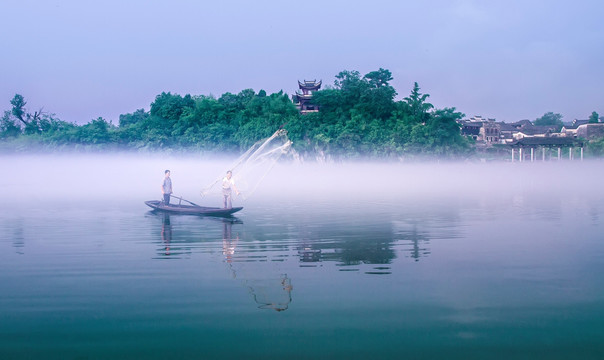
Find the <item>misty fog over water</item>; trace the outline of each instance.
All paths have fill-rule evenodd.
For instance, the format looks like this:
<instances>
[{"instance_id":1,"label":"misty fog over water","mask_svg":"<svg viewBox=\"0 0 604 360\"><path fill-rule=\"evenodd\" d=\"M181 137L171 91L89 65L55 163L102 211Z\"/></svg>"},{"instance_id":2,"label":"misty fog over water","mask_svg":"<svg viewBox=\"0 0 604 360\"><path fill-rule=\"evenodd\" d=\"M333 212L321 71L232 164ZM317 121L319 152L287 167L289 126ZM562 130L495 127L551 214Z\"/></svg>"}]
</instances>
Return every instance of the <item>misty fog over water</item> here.
<instances>
[{"instance_id":1,"label":"misty fog over water","mask_svg":"<svg viewBox=\"0 0 604 360\"><path fill-rule=\"evenodd\" d=\"M603 162L578 161L506 163L427 162L423 163L304 163L282 162L244 178L234 176L242 195L233 199L233 205L245 208L228 219L155 213L143 201L159 199L164 170L170 169L175 194L204 206L221 206L220 191L201 192L234 165L235 158L211 159L193 155L116 154L2 155L3 205L0 210L0 344L1 358L242 358L338 358L397 357L403 352L411 357L446 358L598 358L604 355L604 242Z\"/></svg>"},{"instance_id":2,"label":"misty fog over water","mask_svg":"<svg viewBox=\"0 0 604 360\"><path fill-rule=\"evenodd\" d=\"M249 179L236 179L243 194L241 201L260 201L257 199L293 200L328 202L332 199L363 200L375 203L409 197L445 197L500 196L504 195L527 196L534 194L567 195L585 193L601 196L599 189L604 170L602 161L565 161L510 163L503 162L485 163L443 162L408 163L351 162L343 163L323 163L282 161L264 175ZM125 204L137 199L157 198L165 169L170 169L176 195L195 200L201 200L200 190L220 178L232 165L235 159L206 159L196 156L138 155L117 153L108 155L95 154L2 156L0 159L6 172L2 179L2 185L6 192L5 201L40 200L81 201L110 198ZM247 197L246 191L257 185L255 191Z\"/></svg>"}]
</instances>

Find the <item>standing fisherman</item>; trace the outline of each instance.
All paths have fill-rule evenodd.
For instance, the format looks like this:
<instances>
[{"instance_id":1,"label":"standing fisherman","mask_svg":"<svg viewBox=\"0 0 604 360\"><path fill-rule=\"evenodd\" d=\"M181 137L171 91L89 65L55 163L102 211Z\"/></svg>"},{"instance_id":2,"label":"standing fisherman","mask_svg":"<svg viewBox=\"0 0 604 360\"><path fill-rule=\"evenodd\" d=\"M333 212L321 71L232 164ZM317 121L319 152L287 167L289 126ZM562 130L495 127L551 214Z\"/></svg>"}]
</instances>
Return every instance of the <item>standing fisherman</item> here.
<instances>
[{"instance_id":1,"label":"standing fisherman","mask_svg":"<svg viewBox=\"0 0 604 360\"><path fill-rule=\"evenodd\" d=\"M240 193L236 187L233 179L232 178L232 172L230 169L226 174L222 181L222 190L224 201L224 208L232 208L232 190L233 188L238 196Z\"/></svg>"},{"instance_id":2,"label":"standing fisherman","mask_svg":"<svg viewBox=\"0 0 604 360\"><path fill-rule=\"evenodd\" d=\"M163 201L165 205L169 205L170 201L170 197L173 191L172 190L172 184L170 176L170 170L165 170L165 177L161 188L162 190L163 197Z\"/></svg>"}]
</instances>

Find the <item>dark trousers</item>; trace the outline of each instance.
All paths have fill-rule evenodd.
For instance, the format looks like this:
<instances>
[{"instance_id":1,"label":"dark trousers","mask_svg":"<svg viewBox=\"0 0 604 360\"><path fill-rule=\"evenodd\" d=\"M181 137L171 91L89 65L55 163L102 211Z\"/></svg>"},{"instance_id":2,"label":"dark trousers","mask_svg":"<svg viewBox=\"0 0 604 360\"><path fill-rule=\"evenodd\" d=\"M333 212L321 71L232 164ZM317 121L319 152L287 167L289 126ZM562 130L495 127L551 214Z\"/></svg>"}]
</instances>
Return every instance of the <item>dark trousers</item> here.
<instances>
[{"instance_id":1,"label":"dark trousers","mask_svg":"<svg viewBox=\"0 0 604 360\"><path fill-rule=\"evenodd\" d=\"M170 196L172 195L168 194L164 194L163 196L164 200L164 203L167 205L169 205L170 201Z\"/></svg>"}]
</instances>

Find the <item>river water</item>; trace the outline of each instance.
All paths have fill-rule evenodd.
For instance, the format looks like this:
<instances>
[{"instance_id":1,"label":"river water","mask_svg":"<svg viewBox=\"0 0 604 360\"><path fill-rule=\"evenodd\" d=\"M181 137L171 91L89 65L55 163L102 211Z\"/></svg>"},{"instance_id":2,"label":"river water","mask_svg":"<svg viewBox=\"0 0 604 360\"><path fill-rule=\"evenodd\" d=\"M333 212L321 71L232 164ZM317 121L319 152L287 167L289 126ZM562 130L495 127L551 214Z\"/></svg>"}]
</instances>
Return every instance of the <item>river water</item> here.
<instances>
[{"instance_id":1,"label":"river water","mask_svg":"<svg viewBox=\"0 0 604 360\"><path fill-rule=\"evenodd\" d=\"M242 193L233 203L245 209L228 219L154 213L142 201L158 198L164 168L170 168L176 193L204 205L219 205L219 198L200 198L199 190L226 170L229 162L166 156L32 155L0 157L5 173L0 182L4 190L0 220L0 359L211 359L215 358L278 359L444 358L451 359L600 359L604 357L604 196L602 163L579 162L472 164L277 164L253 193L245 194L245 181L240 181Z\"/></svg>"}]
</instances>

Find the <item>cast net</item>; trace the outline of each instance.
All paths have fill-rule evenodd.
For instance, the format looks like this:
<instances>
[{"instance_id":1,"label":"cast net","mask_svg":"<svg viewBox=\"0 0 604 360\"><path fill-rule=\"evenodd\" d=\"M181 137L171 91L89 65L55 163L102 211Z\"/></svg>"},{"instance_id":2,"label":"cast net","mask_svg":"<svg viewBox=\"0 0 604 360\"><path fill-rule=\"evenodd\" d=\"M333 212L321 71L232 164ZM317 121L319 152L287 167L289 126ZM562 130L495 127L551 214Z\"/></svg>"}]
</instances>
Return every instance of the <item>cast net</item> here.
<instances>
[{"instance_id":1,"label":"cast net","mask_svg":"<svg viewBox=\"0 0 604 360\"><path fill-rule=\"evenodd\" d=\"M292 142L287 136L287 131L282 128L266 139L260 140L253 145L242 155L234 162L232 166L217 177L215 181L201 191L201 196L220 193L221 187L221 182L224 177L227 170L231 170L233 174L233 179L244 200L252 196L264 178L283 156L287 155L293 158L297 158L295 151L291 148Z\"/></svg>"}]
</instances>

